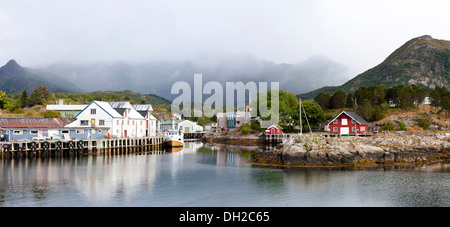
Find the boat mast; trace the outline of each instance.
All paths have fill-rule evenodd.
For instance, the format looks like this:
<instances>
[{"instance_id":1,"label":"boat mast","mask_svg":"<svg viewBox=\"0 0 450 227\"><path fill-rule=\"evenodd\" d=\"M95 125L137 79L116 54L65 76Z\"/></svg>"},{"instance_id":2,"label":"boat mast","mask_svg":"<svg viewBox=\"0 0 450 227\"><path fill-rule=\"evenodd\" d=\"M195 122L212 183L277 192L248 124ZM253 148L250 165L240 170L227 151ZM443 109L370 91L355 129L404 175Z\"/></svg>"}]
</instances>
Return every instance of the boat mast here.
<instances>
[{"instance_id":1,"label":"boat mast","mask_svg":"<svg viewBox=\"0 0 450 227\"><path fill-rule=\"evenodd\" d=\"M299 99L299 103L300 117L300 135L302 135L302 122L301 111L302 113L301 108L301 99Z\"/></svg>"}]
</instances>

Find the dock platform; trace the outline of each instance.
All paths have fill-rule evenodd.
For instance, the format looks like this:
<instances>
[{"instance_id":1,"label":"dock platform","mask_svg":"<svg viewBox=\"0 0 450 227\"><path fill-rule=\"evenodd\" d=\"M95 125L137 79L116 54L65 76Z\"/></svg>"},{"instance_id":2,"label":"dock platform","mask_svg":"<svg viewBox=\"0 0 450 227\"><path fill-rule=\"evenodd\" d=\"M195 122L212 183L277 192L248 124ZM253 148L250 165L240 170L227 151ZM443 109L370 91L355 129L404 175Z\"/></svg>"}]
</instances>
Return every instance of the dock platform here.
<instances>
[{"instance_id":1,"label":"dock platform","mask_svg":"<svg viewBox=\"0 0 450 227\"><path fill-rule=\"evenodd\" d=\"M162 150L164 142L164 136L157 136L155 137L131 138L90 139L82 140L40 141L20 141L0 142L0 158L17 157L49 157L72 156L94 155L111 154L126 154Z\"/></svg>"}]
</instances>

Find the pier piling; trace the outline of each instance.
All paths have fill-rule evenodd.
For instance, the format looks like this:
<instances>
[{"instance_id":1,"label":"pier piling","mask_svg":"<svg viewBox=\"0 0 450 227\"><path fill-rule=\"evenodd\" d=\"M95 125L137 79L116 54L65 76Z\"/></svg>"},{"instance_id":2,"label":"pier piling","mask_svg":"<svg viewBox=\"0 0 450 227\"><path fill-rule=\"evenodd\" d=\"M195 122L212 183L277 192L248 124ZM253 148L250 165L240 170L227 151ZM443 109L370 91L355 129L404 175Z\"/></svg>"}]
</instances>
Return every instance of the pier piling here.
<instances>
[{"instance_id":1,"label":"pier piling","mask_svg":"<svg viewBox=\"0 0 450 227\"><path fill-rule=\"evenodd\" d=\"M3 158L42 157L80 156L87 155L107 155L126 154L156 151L162 149L164 140L164 137L160 136L155 137L133 138L121 138L99 139L72 140L64 141L20 141L0 142L0 159Z\"/></svg>"}]
</instances>

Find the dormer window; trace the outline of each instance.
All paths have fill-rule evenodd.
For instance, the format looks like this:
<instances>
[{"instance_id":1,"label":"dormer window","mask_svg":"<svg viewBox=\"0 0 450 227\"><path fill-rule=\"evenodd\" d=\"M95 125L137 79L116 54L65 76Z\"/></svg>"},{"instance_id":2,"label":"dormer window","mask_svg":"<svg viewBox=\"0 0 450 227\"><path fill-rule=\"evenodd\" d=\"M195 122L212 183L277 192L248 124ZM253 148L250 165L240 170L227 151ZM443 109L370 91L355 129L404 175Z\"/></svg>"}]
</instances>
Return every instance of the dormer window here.
<instances>
[{"instance_id":1,"label":"dormer window","mask_svg":"<svg viewBox=\"0 0 450 227\"><path fill-rule=\"evenodd\" d=\"M96 113L96 109L91 109L91 115L95 115Z\"/></svg>"}]
</instances>

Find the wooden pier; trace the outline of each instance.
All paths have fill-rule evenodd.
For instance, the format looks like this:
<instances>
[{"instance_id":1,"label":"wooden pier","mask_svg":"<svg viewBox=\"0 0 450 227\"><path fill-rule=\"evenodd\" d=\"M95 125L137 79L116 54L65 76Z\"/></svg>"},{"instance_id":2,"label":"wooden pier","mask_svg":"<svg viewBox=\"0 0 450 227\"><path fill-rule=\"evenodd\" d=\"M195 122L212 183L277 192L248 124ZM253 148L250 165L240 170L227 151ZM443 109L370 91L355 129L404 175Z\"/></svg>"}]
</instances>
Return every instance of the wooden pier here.
<instances>
[{"instance_id":1,"label":"wooden pier","mask_svg":"<svg viewBox=\"0 0 450 227\"><path fill-rule=\"evenodd\" d=\"M207 132L195 132L191 133L183 133L184 137L184 139L199 139L203 137L206 133Z\"/></svg>"},{"instance_id":2,"label":"wooden pier","mask_svg":"<svg viewBox=\"0 0 450 227\"><path fill-rule=\"evenodd\" d=\"M109 154L113 155L118 154L125 154L145 152L162 150L164 141L164 136L158 136L154 137L130 138L93 139L60 141L20 141L0 142L0 158L17 157L51 157L72 156L95 155L102 155Z\"/></svg>"},{"instance_id":3,"label":"wooden pier","mask_svg":"<svg viewBox=\"0 0 450 227\"><path fill-rule=\"evenodd\" d=\"M287 140L292 136L298 134L292 134L285 133L281 134L276 134L268 135L264 135L265 139L265 143L268 144L273 144L282 143L282 142Z\"/></svg>"}]
</instances>

